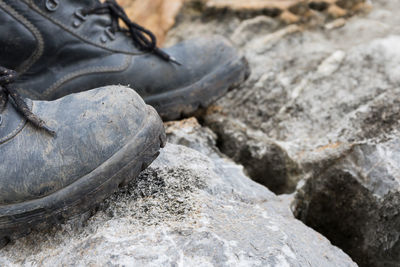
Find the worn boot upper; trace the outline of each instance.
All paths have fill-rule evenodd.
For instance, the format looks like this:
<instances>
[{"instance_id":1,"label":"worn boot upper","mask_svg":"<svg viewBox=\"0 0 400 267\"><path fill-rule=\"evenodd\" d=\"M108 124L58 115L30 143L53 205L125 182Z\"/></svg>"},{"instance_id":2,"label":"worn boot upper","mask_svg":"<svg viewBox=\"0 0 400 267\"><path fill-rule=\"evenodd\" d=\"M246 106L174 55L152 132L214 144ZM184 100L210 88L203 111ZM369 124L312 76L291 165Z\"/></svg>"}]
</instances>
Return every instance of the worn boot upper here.
<instances>
[{"instance_id":1,"label":"worn boot upper","mask_svg":"<svg viewBox=\"0 0 400 267\"><path fill-rule=\"evenodd\" d=\"M0 127L0 205L6 205L40 198L64 188L100 166L130 142L146 143L150 141L147 136L137 136L140 130L147 121L149 111L154 116L154 110L145 105L142 99L131 89L120 86L101 88L67 96L55 101L28 101L28 105L32 108L33 113L42 119L55 131L57 135L52 135L28 122L16 109L11 99L0 110L2 121ZM128 157L120 160L110 167L110 172L114 173L127 163Z\"/></svg>"},{"instance_id":2,"label":"worn boot upper","mask_svg":"<svg viewBox=\"0 0 400 267\"><path fill-rule=\"evenodd\" d=\"M143 48L131 33L115 25L115 15L113 9L99 9L100 1L91 0L0 0L0 35L9 37L0 39L0 54L5 56L0 57L0 64L18 69L22 74L17 86L22 94L33 99L41 99L52 100L73 93L111 84L131 85L146 100L155 96L182 89L201 80L206 76L213 74L215 70L242 57L228 41L219 37L206 37L185 42L164 50L165 54L169 55L182 65L167 60L150 49ZM236 69L245 67L239 63L235 70L229 70L231 76L238 76ZM147 37L147 42L152 39L144 32L138 32ZM150 48L152 43L146 43ZM215 86L210 83L209 87Z\"/></svg>"}]
</instances>

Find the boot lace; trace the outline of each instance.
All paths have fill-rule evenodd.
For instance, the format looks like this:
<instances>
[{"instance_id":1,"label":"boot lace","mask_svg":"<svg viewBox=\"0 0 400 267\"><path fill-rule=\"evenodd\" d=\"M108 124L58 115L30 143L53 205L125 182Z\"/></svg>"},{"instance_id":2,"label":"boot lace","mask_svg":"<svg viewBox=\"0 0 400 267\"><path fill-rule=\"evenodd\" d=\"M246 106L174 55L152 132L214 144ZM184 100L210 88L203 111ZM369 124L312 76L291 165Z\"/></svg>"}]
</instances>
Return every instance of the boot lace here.
<instances>
[{"instance_id":1,"label":"boot lace","mask_svg":"<svg viewBox=\"0 0 400 267\"><path fill-rule=\"evenodd\" d=\"M164 60L170 62L181 65L177 60L159 48L157 46L157 40L154 34L150 31L141 26L136 23L131 21L122 7L114 0L107 0L103 3L101 3L94 7L82 10L82 15L101 14L109 14L112 21L110 29L112 33L123 32L130 35L133 41L137 46L140 50L153 53ZM121 28L119 24L120 20L126 25L128 29Z\"/></svg>"},{"instance_id":2,"label":"boot lace","mask_svg":"<svg viewBox=\"0 0 400 267\"><path fill-rule=\"evenodd\" d=\"M31 123L35 126L40 129L44 129L48 133L54 136L56 134L55 131L48 127L44 121L34 114L19 93L15 89L11 84L15 81L17 77L17 73L14 71L0 66L0 108L5 107L10 97L13 101L12 102L17 111L21 114Z\"/></svg>"}]
</instances>

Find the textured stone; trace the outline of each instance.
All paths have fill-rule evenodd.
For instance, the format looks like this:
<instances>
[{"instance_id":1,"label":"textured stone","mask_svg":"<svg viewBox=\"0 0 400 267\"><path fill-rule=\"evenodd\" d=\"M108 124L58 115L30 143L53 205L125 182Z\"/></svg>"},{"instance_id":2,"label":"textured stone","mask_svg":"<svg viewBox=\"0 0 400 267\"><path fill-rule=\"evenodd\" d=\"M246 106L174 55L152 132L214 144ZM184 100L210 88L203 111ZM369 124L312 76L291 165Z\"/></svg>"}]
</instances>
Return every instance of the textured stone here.
<instances>
[{"instance_id":1,"label":"textured stone","mask_svg":"<svg viewBox=\"0 0 400 267\"><path fill-rule=\"evenodd\" d=\"M132 20L149 29L157 36L160 46L164 43L166 34L174 26L177 16L185 4L189 9L201 11L202 14L234 13L243 17L252 17L256 15L265 15L279 18L279 21L286 23L294 23L303 22L318 18L319 13L325 14L330 18L336 18L346 16L355 12L366 8L364 4L365 0L282 0L250 0L246 1L236 0L153 0L149 1L129 0L117 0L125 9L128 15Z\"/></svg>"},{"instance_id":2,"label":"textured stone","mask_svg":"<svg viewBox=\"0 0 400 267\"><path fill-rule=\"evenodd\" d=\"M236 0L186 0L186 6L201 10L202 13L208 16L219 15L225 15L229 14L239 16L243 18L248 18L257 15L263 15L277 18L281 21L287 23L296 23L309 21L323 14L327 15L328 18L336 18L346 16L366 7L365 0L348 0L344 1L340 0L250 0L246 1Z\"/></svg>"},{"instance_id":3,"label":"textured stone","mask_svg":"<svg viewBox=\"0 0 400 267\"><path fill-rule=\"evenodd\" d=\"M250 78L242 87L229 93L203 114L201 121L217 134L217 143L222 152L242 164L253 179L262 183L277 193L297 192L296 215L309 225L329 237L331 241L344 249L362 266L398 266L400 252L398 210L400 210L398 145L400 120L400 60L399 56L400 38L400 18L396 15L400 10L400 3L396 1L381 0L374 2L370 13L346 19L332 21L322 27L315 28L304 25L291 25L275 24L266 16L244 18L235 14L216 19L211 16L200 22L194 17L181 21L169 34L168 42L173 43L189 36L210 33L223 33L241 48L249 60L252 71ZM340 8L349 8L343 0Z\"/></svg>"},{"instance_id":4,"label":"textured stone","mask_svg":"<svg viewBox=\"0 0 400 267\"><path fill-rule=\"evenodd\" d=\"M196 118L192 117L184 120L168 122L164 124L165 126L168 142L185 146L193 149L214 159L218 160L222 159L222 155L219 151L216 146L217 135L207 127L202 127L199 123Z\"/></svg>"},{"instance_id":5,"label":"textured stone","mask_svg":"<svg viewBox=\"0 0 400 267\"><path fill-rule=\"evenodd\" d=\"M294 218L286 205L272 193L260 185L253 182L242 173L241 167L227 160L225 164L216 164L209 157L183 146L169 144L154 164L126 188L109 199L91 219L83 226L68 224L45 233L36 232L9 245L0 251L0 266L24 265L57 266L63 265L84 266L112 265L137 266L321 266L356 266L349 257L323 237Z\"/></svg>"},{"instance_id":6,"label":"textured stone","mask_svg":"<svg viewBox=\"0 0 400 267\"><path fill-rule=\"evenodd\" d=\"M350 253L362 266L397 266L400 261L399 247L400 243L400 164L400 138L394 138L385 142L354 145L339 158L320 171L315 172L313 176L297 194L297 217L302 218L306 223L332 240L339 246Z\"/></svg>"}]
</instances>

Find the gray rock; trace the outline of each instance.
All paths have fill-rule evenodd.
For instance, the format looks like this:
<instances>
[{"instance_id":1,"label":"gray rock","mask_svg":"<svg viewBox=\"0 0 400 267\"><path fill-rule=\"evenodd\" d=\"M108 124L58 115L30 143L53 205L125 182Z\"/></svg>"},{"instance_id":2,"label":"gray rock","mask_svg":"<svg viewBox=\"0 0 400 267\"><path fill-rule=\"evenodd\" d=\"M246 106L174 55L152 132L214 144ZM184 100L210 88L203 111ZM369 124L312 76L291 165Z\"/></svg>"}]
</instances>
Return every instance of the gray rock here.
<instances>
[{"instance_id":1,"label":"gray rock","mask_svg":"<svg viewBox=\"0 0 400 267\"><path fill-rule=\"evenodd\" d=\"M170 143L177 144L185 146L193 149L201 153L210 157L215 160L221 160L224 155L220 152L216 146L217 137L216 134L207 127L202 127L196 118L193 117L179 121L168 122L164 123L165 128L169 144Z\"/></svg>"},{"instance_id":2,"label":"gray rock","mask_svg":"<svg viewBox=\"0 0 400 267\"><path fill-rule=\"evenodd\" d=\"M398 266L400 259L400 166L400 139L395 137L385 142L360 144L354 145L337 159L327 164L325 168L315 172L312 177L298 193L296 197L297 204L296 216L301 219L308 225L320 232L350 254L361 266Z\"/></svg>"},{"instance_id":3,"label":"gray rock","mask_svg":"<svg viewBox=\"0 0 400 267\"><path fill-rule=\"evenodd\" d=\"M126 188L109 199L89 221L83 225L66 224L59 229L53 229L48 232L36 232L9 245L0 251L0 266L24 265L57 266L63 265L82 266L97 266L101 265L118 266L356 266L349 257L323 237L294 218L286 205L264 187L252 181L243 174L241 167L226 159L226 164L215 164L212 159L198 152L182 146L169 144L152 166Z\"/></svg>"},{"instance_id":4,"label":"gray rock","mask_svg":"<svg viewBox=\"0 0 400 267\"><path fill-rule=\"evenodd\" d=\"M236 17L210 20L201 26L198 20L182 20L170 33L170 44L184 37L212 32L219 33L223 32L242 48L252 68L252 73L248 81L240 88L229 93L208 110L201 119L205 125L216 133L218 146L222 152L244 166L247 173L254 179L278 194L296 192L295 214L305 222L327 236L335 244L341 247L363 266L398 266L400 251L398 215L399 205L399 152L398 142L400 121L400 19L397 15L400 11L400 2L392 0L373 0L371 12L343 20L331 22L324 27L308 27L311 25L272 25L266 17L242 19ZM260 30L259 25L269 25Z\"/></svg>"}]
</instances>

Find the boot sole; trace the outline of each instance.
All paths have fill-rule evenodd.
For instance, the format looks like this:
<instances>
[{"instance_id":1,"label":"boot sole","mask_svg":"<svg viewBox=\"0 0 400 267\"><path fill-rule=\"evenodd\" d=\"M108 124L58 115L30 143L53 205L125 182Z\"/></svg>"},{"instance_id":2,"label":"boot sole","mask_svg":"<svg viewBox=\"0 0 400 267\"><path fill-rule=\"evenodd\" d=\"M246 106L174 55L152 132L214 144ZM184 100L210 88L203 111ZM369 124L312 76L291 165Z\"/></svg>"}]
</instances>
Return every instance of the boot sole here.
<instances>
[{"instance_id":1,"label":"boot sole","mask_svg":"<svg viewBox=\"0 0 400 267\"><path fill-rule=\"evenodd\" d=\"M164 121L169 121L191 116L199 109L206 108L225 94L230 90L236 88L248 78L250 74L250 69L247 60L243 57L235 59L219 67L214 71L195 83L187 87L145 98L146 103L153 106L158 112Z\"/></svg>"},{"instance_id":2,"label":"boot sole","mask_svg":"<svg viewBox=\"0 0 400 267\"><path fill-rule=\"evenodd\" d=\"M2 206L0 204L0 248L5 246L10 241L28 234L33 230L43 230L55 224L60 224L73 217L79 216L95 208L106 198L138 176L141 171L145 169L156 159L160 152L160 148L164 147L166 143L166 137L163 125L156 111L149 106L145 125L131 141L110 158L97 168L90 173L82 177L70 185L52 194L42 198L21 203ZM109 173L109 169L114 168L124 158L130 158L129 163L120 167L118 173Z\"/></svg>"}]
</instances>

